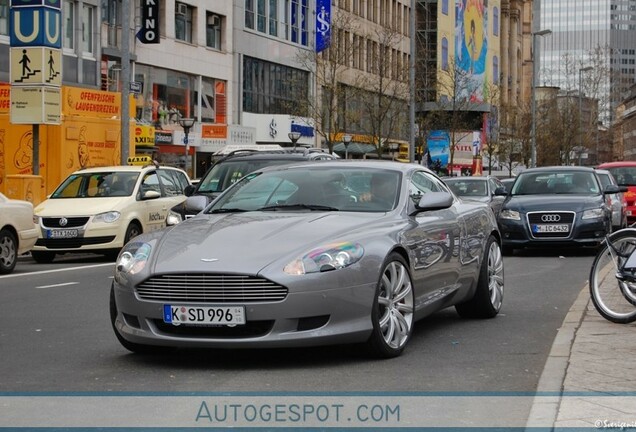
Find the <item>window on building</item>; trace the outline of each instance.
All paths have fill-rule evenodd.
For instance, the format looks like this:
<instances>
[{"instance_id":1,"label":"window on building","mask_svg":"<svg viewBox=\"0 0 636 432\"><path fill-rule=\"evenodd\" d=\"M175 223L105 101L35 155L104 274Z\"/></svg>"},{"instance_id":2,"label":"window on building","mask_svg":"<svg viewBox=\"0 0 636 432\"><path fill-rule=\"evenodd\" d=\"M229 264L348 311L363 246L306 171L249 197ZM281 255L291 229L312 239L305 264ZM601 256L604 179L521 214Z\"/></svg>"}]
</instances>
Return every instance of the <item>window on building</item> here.
<instances>
[{"instance_id":1,"label":"window on building","mask_svg":"<svg viewBox=\"0 0 636 432\"><path fill-rule=\"evenodd\" d=\"M75 6L73 2L69 0L64 0L62 12L62 17L64 28L63 48L73 50L74 48L74 32L75 26L74 24Z\"/></svg>"},{"instance_id":2,"label":"window on building","mask_svg":"<svg viewBox=\"0 0 636 432\"><path fill-rule=\"evenodd\" d=\"M221 49L221 38L222 22L222 18L220 15L210 12L206 12L206 46L212 48L219 50Z\"/></svg>"},{"instance_id":3,"label":"window on building","mask_svg":"<svg viewBox=\"0 0 636 432\"><path fill-rule=\"evenodd\" d=\"M493 84L496 85L498 84L499 70L499 60L497 56L494 56L493 59Z\"/></svg>"},{"instance_id":4,"label":"window on building","mask_svg":"<svg viewBox=\"0 0 636 432\"><path fill-rule=\"evenodd\" d=\"M9 9L9 0L0 0L0 35L8 35Z\"/></svg>"},{"instance_id":5,"label":"window on building","mask_svg":"<svg viewBox=\"0 0 636 432\"><path fill-rule=\"evenodd\" d=\"M498 7L495 6L493 10L493 34L496 36L500 35L499 34L499 11Z\"/></svg>"},{"instance_id":6,"label":"window on building","mask_svg":"<svg viewBox=\"0 0 636 432\"><path fill-rule=\"evenodd\" d=\"M269 27L268 31L271 36L278 36L278 7L277 0L269 0L269 8L268 12L269 20Z\"/></svg>"},{"instance_id":7,"label":"window on building","mask_svg":"<svg viewBox=\"0 0 636 432\"><path fill-rule=\"evenodd\" d=\"M82 50L84 53L88 53L92 54L94 52L93 43L94 26L95 14L95 7L87 4L83 4L82 17Z\"/></svg>"},{"instance_id":8,"label":"window on building","mask_svg":"<svg viewBox=\"0 0 636 432\"><path fill-rule=\"evenodd\" d=\"M449 4L448 0L442 0L442 12L444 15L448 15L448 11L449 7L448 2Z\"/></svg>"},{"instance_id":9,"label":"window on building","mask_svg":"<svg viewBox=\"0 0 636 432\"><path fill-rule=\"evenodd\" d=\"M254 13L254 0L245 0L245 27L250 29L254 29L254 20L255 22Z\"/></svg>"},{"instance_id":10,"label":"window on building","mask_svg":"<svg viewBox=\"0 0 636 432\"><path fill-rule=\"evenodd\" d=\"M448 71L449 67L449 60L448 55L449 57L448 48L448 41L446 37L442 38L442 49L441 53L442 59L442 69L446 71Z\"/></svg>"},{"instance_id":11,"label":"window on building","mask_svg":"<svg viewBox=\"0 0 636 432\"><path fill-rule=\"evenodd\" d=\"M257 0L257 31L265 33L266 31L267 18L266 11L266 0Z\"/></svg>"},{"instance_id":12,"label":"window on building","mask_svg":"<svg viewBox=\"0 0 636 432\"><path fill-rule=\"evenodd\" d=\"M177 2L175 4L175 39L191 43L192 43L193 28L192 26L193 22L194 8L188 4Z\"/></svg>"},{"instance_id":13,"label":"window on building","mask_svg":"<svg viewBox=\"0 0 636 432\"><path fill-rule=\"evenodd\" d=\"M244 57L243 103L243 109L247 112L266 114L281 114L295 112L301 115L306 115L300 101L309 99L309 72L249 57Z\"/></svg>"}]
</instances>

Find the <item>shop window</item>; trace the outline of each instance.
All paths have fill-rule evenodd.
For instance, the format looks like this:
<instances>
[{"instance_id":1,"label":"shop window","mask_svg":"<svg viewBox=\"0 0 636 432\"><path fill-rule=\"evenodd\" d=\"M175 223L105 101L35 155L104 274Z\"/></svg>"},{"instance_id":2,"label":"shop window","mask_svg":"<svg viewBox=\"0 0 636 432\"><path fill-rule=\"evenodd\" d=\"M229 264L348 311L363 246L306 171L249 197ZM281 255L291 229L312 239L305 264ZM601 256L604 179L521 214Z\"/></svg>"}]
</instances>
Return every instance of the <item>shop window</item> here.
<instances>
[{"instance_id":1,"label":"shop window","mask_svg":"<svg viewBox=\"0 0 636 432\"><path fill-rule=\"evenodd\" d=\"M85 53L93 54L93 41L94 27L95 11L95 7L90 5L84 4L82 14L82 51Z\"/></svg>"},{"instance_id":2,"label":"shop window","mask_svg":"<svg viewBox=\"0 0 636 432\"><path fill-rule=\"evenodd\" d=\"M9 0L0 0L0 35L8 35L9 10Z\"/></svg>"},{"instance_id":3,"label":"shop window","mask_svg":"<svg viewBox=\"0 0 636 432\"><path fill-rule=\"evenodd\" d=\"M207 11L206 16L206 46L212 48L219 50L221 49L221 40L222 20L222 16Z\"/></svg>"},{"instance_id":4,"label":"shop window","mask_svg":"<svg viewBox=\"0 0 636 432\"><path fill-rule=\"evenodd\" d=\"M175 5L175 39L191 43L193 42L192 37L192 27L194 11L194 8L184 3L176 2Z\"/></svg>"},{"instance_id":5,"label":"shop window","mask_svg":"<svg viewBox=\"0 0 636 432\"><path fill-rule=\"evenodd\" d=\"M74 50L74 31L75 27L74 22L75 6L73 2L69 0L64 0L62 12L64 33L63 44L63 48L70 50Z\"/></svg>"}]
</instances>

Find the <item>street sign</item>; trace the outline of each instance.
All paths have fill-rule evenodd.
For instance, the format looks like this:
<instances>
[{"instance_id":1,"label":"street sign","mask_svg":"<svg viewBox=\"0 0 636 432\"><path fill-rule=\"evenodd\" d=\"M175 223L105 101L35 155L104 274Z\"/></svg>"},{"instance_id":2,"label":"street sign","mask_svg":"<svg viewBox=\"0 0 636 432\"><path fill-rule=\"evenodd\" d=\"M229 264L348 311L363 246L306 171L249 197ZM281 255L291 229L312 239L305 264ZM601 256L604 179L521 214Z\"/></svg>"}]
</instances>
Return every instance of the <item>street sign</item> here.
<instances>
[{"instance_id":1,"label":"street sign","mask_svg":"<svg viewBox=\"0 0 636 432\"><path fill-rule=\"evenodd\" d=\"M12 86L11 93L10 122L14 124L52 124L59 125L61 122L61 89L54 87L32 86Z\"/></svg>"},{"instance_id":2,"label":"street sign","mask_svg":"<svg viewBox=\"0 0 636 432\"><path fill-rule=\"evenodd\" d=\"M130 84L129 88L131 93L140 94L142 93L142 83L137 81L132 81L128 84Z\"/></svg>"},{"instance_id":3,"label":"street sign","mask_svg":"<svg viewBox=\"0 0 636 432\"><path fill-rule=\"evenodd\" d=\"M61 50L44 47L20 47L16 48L12 47L10 54L10 79L12 85L24 85L43 84L60 87L62 83L62 57Z\"/></svg>"},{"instance_id":4,"label":"street sign","mask_svg":"<svg viewBox=\"0 0 636 432\"><path fill-rule=\"evenodd\" d=\"M61 10L48 7L12 7L10 11L10 23L9 27L10 35L10 45L13 47L24 47L43 46L62 49L62 24Z\"/></svg>"}]
</instances>

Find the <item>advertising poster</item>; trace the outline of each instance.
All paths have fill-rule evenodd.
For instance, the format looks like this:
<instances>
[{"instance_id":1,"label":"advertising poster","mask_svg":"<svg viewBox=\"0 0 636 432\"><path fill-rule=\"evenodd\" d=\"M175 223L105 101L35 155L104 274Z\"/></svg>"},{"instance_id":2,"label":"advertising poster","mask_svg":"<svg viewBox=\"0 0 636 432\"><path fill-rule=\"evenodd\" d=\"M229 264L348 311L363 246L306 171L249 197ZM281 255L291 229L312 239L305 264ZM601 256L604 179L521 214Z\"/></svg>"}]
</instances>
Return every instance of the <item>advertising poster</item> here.
<instances>
[{"instance_id":1,"label":"advertising poster","mask_svg":"<svg viewBox=\"0 0 636 432\"><path fill-rule=\"evenodd\" d=\"M479 103L484 101L484 85L486 81L488 42L488 12L485 0L457 0L456 5L455 33L456 37L455 60L457 67L466 73L468 82L460 91L460 96L474 102Z\"/></svg>"},{"instance_id":2,"label":"advertising poster","mask_svg":"<svg viewBox=\"0 0 636 432\"><path fill-rule=\"evenodd\" d=\"M450 141L449 132L442 130L435 130L430 132L427 138L427 144L432 163L435 164L439 161L440 167L444 168L448 165L450 156Z\"/></svg>"}]
</instances>

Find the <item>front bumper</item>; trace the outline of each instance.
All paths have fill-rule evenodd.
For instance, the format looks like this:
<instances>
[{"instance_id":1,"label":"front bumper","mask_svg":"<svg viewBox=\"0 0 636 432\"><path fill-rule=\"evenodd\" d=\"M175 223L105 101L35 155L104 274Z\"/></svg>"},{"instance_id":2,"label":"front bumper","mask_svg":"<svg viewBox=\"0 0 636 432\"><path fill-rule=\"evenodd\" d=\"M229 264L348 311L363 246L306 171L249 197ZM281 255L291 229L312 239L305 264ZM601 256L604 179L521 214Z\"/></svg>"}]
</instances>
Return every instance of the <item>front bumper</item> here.
<instances>
[{"instance_id":1,"label":"front bumper","mask_svg":"<svg viewBox=\"0 0 636 432\"><path fill-rule=\"evenodd\" d=\"M169 304L205 306L209 304L162 301L151 301L140 298L135 291L114 281L113 288L117 311L114 326L123 338L133 343L160 346L199 348L263 348L296 347L364 342L368 339L372 331L371 312L376 288L374 283L338 288L320 288L337 285L322 282L311 290L303 289L296 290L290 289L283 301L271 302L230 303L245 306L246 324L241 326L192 326L167 324L163 322L163 305Z\"/></svg>"},{"instance_id":2,"label":"front bumper","mask_svg":"<svg viewBox=\"0 0 636 432\"><path fill-rule=\"evenodd\" d=\"M52 228L39 227L39 236L33 248L34 251L62 252L98 251L120 249L123 247L125 234L121 224L108 224L104 223L96 224L89 223L85 226L70 228L77 230L77 236L61 238L49 238L48 233Z\"/></svg>"},{"instance_id":3,"label":"front bumper","mask_svg":"<svg viewBox=\"0 0 636 432\"><path fill-rule=\"evenodd\" d=\"M604 220L596 219L582 220L578 219L571 224L570 231L559 237L541 237L532 233L529 222L523 216L521 221L504 219L499 219L499 226L502 237L502 246L514 248L533 247L558 246L597 246L603 241L607 231L607 224Z\"/></svg>"}]
</instances>

